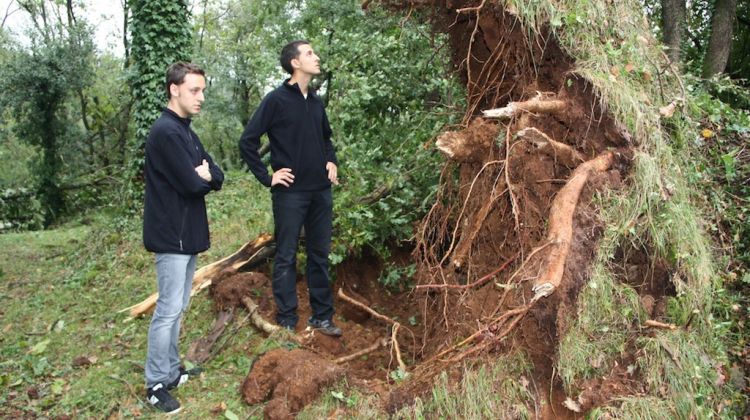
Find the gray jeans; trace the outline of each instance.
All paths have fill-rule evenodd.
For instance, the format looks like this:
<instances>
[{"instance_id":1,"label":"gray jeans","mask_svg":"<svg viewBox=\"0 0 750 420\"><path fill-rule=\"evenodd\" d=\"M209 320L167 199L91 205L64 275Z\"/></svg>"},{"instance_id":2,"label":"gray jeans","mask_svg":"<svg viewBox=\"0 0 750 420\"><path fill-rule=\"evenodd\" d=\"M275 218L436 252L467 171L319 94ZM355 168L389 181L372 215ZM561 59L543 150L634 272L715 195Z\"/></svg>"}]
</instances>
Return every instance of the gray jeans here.
<instances>
[{"instance_id":1,"label":"gray jeans","mask_svg":"<svg viewBox=\"0 0 750 420\"><path fill-rule=\"evenodd\" d=\"M152 387L159 383L166 385L175 380L179 375L180 362L178 344L182 314L187 310L189 302L197 256L192 255L157 253L155 257L156 263L158 291L159 295L148 333L148 345L145 372L146 387Z\"/></svg>"}]
</instances>

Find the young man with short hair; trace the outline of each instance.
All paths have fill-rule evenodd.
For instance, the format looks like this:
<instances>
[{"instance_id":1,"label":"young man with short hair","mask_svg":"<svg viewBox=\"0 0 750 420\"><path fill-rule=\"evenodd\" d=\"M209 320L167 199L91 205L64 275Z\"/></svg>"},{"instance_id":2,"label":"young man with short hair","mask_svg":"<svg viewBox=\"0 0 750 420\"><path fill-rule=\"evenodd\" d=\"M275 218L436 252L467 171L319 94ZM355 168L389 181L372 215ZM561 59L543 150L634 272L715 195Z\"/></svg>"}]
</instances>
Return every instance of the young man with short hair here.
<instances>
[{"instance_id":1,"label":"young man with short hair","mask_svg":"<svg viewBox=\"0 0 750 420\"><path fill-rule=\"evenodd\" d=\"M276 322L284 328L294 331L298 322L296 284L296 252L300 231L304 226L307 260L306 275L312 312L308 325L326 335L340 336L343 331L333 323L333 298L329 282L328 261L332 232L332 202L331 185L338 184L336 155L331 140L332 133L322 100L308 88L312 78L320 72L320 60L308 42L300 40L292 42L283 47L280 56L281 67L291 76L265 97L247 125L240 139L239 146L243 157L255 177L264 185L271 188L275 229L276 253L274 261L272 286L277 308ZM265 132L269 138L273 173L269 174L259 155L260 138Z\"/></svg>"},{"instance_id":2,"label":"young man with short hair","mask_svg":"<svg viewBox=\"0 0 750 420\"><path fill-rule=\"evenodd\" d=\"M143 240L146 249L155 253L158 289L159 295L149 330L145 377L148 401L159 410L171 414L180 410L180 403L169 394L169 390L181 386L195 371L187 371L180 363L178 348L181 319L188 306L196 264L197 254L208 249L210 245L208 223L204 196L213 190L221 190L224 174L205 150L198 137L190 127L191 117L198 114L204 101L205 72L193 63L177 62L168 67L166 76L167 106L152 127L146 142L145 159L145 192L143 230Z\"/></svg>"}]
</instances>

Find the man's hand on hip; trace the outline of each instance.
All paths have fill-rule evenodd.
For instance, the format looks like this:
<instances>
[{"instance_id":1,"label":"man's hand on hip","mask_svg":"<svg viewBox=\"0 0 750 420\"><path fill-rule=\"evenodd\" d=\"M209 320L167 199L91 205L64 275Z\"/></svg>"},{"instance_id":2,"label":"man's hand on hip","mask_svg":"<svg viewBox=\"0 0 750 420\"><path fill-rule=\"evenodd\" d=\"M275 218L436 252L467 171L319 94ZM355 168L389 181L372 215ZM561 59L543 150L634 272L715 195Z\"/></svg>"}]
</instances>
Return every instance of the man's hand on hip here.
<instances>
[{"instance_id":1,"label":"man's hand on hip","mask_svg":"<svg viewBox=\"0 0 750 420\"><path fill-rule=\"evenodd\" d=\"M274 186L278 184L288 187L294 182L294 176L290 168L281 168L273 173L272 177L271 186Z\"/></svg>"},{"instance_id":2,"label":"man's hand on hip","mask_svg":"<svg viewBox=\"0 0 750 420\"><path fill-rule=\"evenodd\" d=\"M328 178L332 184L337 185L339 184L337 176L337 165L332 162L327 162L326 166L328 177Z\"/></svg>"}]
</instances>

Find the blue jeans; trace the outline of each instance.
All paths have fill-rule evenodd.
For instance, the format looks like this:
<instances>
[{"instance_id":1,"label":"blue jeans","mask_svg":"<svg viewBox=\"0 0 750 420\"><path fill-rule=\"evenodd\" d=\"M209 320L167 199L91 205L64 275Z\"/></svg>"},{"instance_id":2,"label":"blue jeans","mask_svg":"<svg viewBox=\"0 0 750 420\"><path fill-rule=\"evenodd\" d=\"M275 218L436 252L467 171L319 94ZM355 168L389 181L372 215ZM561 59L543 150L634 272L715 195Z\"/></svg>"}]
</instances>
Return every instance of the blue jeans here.
<instances>
[{"instance_id":1,"label":"blue jeans","mask_svg":"<svg viewBox=\"0 0 750 420\"><path fill-rule=\"evenodd\" d=\"M197 256L192 255L157 253L155 257L156 263L158 291L159 295L148 333L148 345L145 372L146 387L152 387L159 383L166 385L175 380L179 375L180 362L178 344L182 314L187 310L189 302Z\"/></svg>"},{"instance_id":2,"label":"blue jeans","mask_svg":"<svg viewBox=\"0 0 750 420\"><path fill-rule=\"evenodd\" d=\"M272 280L272 286L277 308L276 321L282 325L296 325L298 318L297 312L298 301L296 290L296 255L300 231L304 225L307 261L306 273L310 304L313 318L321 320L330 320L334 313L332 292L329 284L328 259L332 234L332 192L330 188L321 191L301 192L293 192L273 191L272 198L275 229L276 252Z\"/></svg>"}]
</instances>

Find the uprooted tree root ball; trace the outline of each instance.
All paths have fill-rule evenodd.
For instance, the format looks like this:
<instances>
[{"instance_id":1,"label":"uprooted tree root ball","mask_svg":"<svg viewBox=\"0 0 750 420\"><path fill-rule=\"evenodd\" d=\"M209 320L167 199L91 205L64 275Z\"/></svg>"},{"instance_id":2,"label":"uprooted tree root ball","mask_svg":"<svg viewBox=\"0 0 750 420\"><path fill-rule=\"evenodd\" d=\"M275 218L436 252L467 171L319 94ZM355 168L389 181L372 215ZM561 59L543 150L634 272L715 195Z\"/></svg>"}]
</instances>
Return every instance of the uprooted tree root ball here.
<instances>
[{"instance_id":1,"label":"uprooted tree root ball","mask_svg":"<svg viewBox=\"0 0 750 420\"><path fill-rule=\"evenodd\" d=\"M295 334L296 350L273 350L258 358L241 388L249 405L267 401L265 416L280 419L297 413L323 390L345 375L379 397L390 413L430 393L439 372L460 376L463 362L522 351L533 365L527 388L541 404L530 409L542 418L567 418L642 391L634 371L622 367L632 362L634 349L629 345L612 375L579 383L577 401L566 395L561 379L553 373L560 341L576 316L578 295L588 280L604 227L592 199L597 193L625 188L634 154L631 136L615 122L588 82L575 74L575 64L545 31L532 36L516 16L489 2L411 2L408 6L432 9L436 29L448 32L454 65L467 89L467 109L462 124L437 137L436 146L447 158L433 205L416 230L413 250L395 249L396 263L416 262L415 289L400 293L385 291L376 279L383 265L365 249L360 257L346 260L336 268L337 320L346 333L338 340L307 330ZM665 268L650 277L658 277L660 286L642 284L645 266L655 267L644 250L622 251L616 258L624 269L617 272L618 280L635 288L648 315L657 318L663 311L664 295L672 293ZM243 305L262 320L273 317L273 299L268 279L257 276L230 290L218 307ZM301 319L310 313L304 281L297 282ZM650 327L670 328L655 320Z\"/></svg>"}]
</instances>

